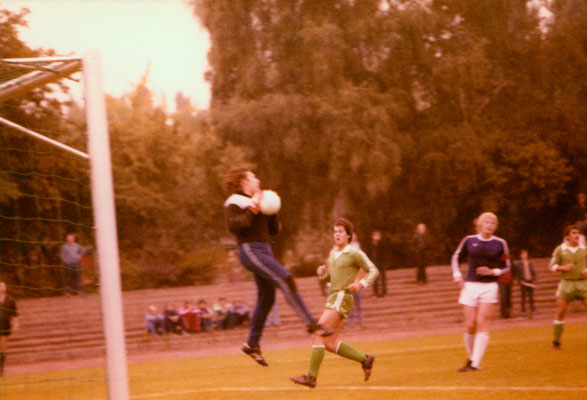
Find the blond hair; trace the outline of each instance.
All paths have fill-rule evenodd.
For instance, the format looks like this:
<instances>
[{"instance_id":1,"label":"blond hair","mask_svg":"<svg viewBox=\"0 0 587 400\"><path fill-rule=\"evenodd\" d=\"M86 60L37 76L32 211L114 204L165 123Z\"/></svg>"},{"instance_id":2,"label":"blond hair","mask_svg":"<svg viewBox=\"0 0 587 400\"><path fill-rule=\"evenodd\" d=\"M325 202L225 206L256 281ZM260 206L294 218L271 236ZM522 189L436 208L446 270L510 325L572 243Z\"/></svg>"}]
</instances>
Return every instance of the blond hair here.
<instances>
[{"instance_id":1,"label":"blond hair","mask_svg":"<svg viewBox=\"0 0 587 400\"><path fill-rule=\"evenodd\" d=\"M498 219L496 215L494 213L490 212L484 212L477 217L475 221L475 225L478 231L483 221L489 218L491 218L495 219L496 225L496 229L498 225Z\"/></svg>"}]
</instances>

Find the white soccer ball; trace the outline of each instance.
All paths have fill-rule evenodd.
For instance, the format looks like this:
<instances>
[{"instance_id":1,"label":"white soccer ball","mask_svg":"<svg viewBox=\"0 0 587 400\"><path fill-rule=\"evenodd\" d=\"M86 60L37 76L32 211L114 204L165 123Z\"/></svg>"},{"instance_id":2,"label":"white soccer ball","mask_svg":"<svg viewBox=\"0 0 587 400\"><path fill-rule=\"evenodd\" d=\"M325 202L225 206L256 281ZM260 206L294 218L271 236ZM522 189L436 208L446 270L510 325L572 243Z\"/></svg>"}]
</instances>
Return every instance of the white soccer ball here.
<instances>
[{"instance_id":1,"label":"white soccer ball","mask_svg":"<svg viewBox=\"0 0 587 400\"><path fill-rule=\"evenodd\" d=\"M276 192L269 190L264 190L262 199L259 204L259 208L262 213L266 215L273 215L278 213L281 207L281 200L279 196Z\"/></svg>"}]
</instances>

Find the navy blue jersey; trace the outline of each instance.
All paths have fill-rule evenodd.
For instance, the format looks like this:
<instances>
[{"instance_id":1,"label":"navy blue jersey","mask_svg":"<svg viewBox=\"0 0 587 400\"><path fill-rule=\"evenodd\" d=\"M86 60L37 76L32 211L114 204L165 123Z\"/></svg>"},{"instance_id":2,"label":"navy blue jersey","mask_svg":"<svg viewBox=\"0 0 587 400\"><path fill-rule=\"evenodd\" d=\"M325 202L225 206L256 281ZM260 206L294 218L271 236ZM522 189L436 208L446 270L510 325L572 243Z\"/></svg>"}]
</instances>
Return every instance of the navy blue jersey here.
<instances>
[{"instance_id":1,"label":"navy blue jersey","mask_svg":"<svg viewBox=\"0 0 587 400\"><path fill-rule=\"evenodd\" d=\"M505 240L494 236L488 239L484 239L479 235L471 235L464 238L459 245L452 257L451 264L454 277L460 276L460 264L466 260L468 263L468 269L466 274L465 281L470 282L497 282L497 275L489 276L478 275L476 272L477 267L486 266L493 270L499 269L499 276L510 271L509 249Z\"/></svg>"}]
</instances>

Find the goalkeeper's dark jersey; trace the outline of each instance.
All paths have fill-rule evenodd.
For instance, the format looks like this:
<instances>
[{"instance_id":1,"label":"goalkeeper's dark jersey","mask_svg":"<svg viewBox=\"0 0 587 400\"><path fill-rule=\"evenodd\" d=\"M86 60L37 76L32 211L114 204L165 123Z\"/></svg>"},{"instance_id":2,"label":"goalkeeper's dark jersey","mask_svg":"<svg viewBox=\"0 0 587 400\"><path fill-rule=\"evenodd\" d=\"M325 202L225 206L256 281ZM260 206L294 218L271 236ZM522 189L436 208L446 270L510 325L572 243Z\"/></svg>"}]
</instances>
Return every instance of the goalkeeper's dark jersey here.
<instances>
[{"instance_id":1,"label":"goalkeeper's dark jersey","mask_svg":"<svg viewBox=\"0 0 587 400\"><path fill-rule=\"evenodd\" d=\"M224 204L226 224L230 232L235 235L238 243L263 242L271 243L270 236L279 233L280 227L279 221L277 215L265 215L259 211L256 215L249 208L252 204L252 199L248 196L240 193L231 195Z\"/></svg>"}]
</instances>

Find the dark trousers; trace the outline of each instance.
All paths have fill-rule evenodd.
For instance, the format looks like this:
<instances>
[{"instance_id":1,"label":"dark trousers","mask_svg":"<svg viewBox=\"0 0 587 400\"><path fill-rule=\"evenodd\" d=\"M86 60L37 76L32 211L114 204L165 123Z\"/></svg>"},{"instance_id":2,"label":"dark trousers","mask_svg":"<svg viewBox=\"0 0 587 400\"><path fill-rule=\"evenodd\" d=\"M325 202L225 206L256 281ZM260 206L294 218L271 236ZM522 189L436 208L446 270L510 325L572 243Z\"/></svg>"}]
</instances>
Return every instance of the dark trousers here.
<instances>
[{"instance_id":1,"label":"dark trousers","mask_svg":"<svg viewBox=\"0 0 587 400\"><path fill-rule=\"evenodd\" d=\"M375 296L377 297L381 297L386 295L387 294L386 283L386 269L382 267L380 267L378 276L374 282L373 285L373 291Z\"/></svg>"},{"instance_id":2,"label":"dark trousers","mask_svg":"<svg viewBox=\"0 0 587 400\"><path fill-rule=\"evenodd\" d=\"M71 293L81 293L81 280L80 282L81 272L80 267L78 263L66 265L66 293L70 294Z\"/></svg>"},{"instance_id":3,"label":"dark trousers","mask_svg":"<svg viewBox=\"0 0 587 400\"><path fill-rule=\"evenodd\" d=\"M417 267L417 282L420 283L427 283L426 265L424 264L422 264Z\"/></svg>"},{"instance_id":4,"label":"dark trousers","mask_svg":"<svg viewBox=\"0 0 587 400\"><path fill-rule=\"evenodd\" d=\"M511 293L512 283L499 283L500 303L500 311L502 318L510 318L512 302L511 304Z\"/></svg>"},{"instance_id":5,"label":"dark trousers","mask_svg":"<svg viewBox=\"0 0 587 400\"><path fill-rule=\"evenodd\" d=\"M296 288L290 272L274 258L271 246L265 242L252 242L239 245L238 250L238 258L242 265L253 273L258 292L257 301L251 321L249 336L247 343L252 347L258 347L264 327L265 321L275 301L275 289L279 288L288 302L307 326L315 321L303 301Z\"/></svg>"},{"instance_id":6,"label":"dark trousers","mask_svg":"<svg viewBox=\"0 0 587 400\"><path fill-rule=\"evenodd\" d=\"M535 310L534 299L534 288L522 285L521 286L521 312L524 313L526 312L526 300L529 300L530 312L534 312Z\"/></svg>"}]
</instances>

